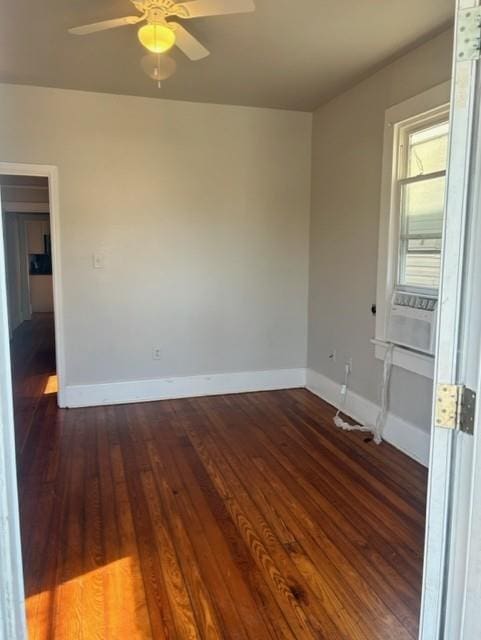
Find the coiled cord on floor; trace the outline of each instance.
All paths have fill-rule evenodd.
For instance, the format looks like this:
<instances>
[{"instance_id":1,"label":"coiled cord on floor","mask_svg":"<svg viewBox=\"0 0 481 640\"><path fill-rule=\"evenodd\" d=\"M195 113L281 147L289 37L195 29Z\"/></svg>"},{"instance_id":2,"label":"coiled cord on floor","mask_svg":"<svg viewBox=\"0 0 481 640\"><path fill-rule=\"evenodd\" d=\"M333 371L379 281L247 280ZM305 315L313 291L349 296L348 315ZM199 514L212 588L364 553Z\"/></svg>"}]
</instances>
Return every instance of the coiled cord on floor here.
<instances>
[{"instance_id":1,"label":"coiled cord on floor","mask_svg":"<svg viewBox=\"0 0 481 640\"><path fill-rule=\"evenodd\" d=\"M341 390L341 400L339 404L339 408L333 420L335 426L346 431L359 431L373 434L373 439L376 444L381 444L389 406L389 393L394 345L390 344L386 351L385 355L383 371L383 380L381 396L381 407L377 417L375 425L364 425L356 424L352 425L348 423L341 418L341 413L345 413L346 400L349 386L350 366L346 364L344 384Z\"/></svg>"}]
</instances>

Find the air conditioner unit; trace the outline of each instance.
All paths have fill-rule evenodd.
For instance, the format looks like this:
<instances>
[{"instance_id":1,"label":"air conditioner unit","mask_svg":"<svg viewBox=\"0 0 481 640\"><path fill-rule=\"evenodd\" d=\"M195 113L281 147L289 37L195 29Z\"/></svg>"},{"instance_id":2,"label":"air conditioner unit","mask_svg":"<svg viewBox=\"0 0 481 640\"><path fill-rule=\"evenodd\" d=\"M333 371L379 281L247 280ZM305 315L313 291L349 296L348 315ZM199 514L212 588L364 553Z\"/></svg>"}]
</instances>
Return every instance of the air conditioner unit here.
<instances>
[{"instance_id":1,"label":"air conditioner unit","mask_svg":"<svg viewBox=\"0 0 481 640\"><path fill-rule=\"evenodd\" d=\"M438 302L436 297L424 295L419 295L400 291L396 291L393 295L388 324L387 338L389 342L425 353L434 355L435 349L437 312Z\"/></svg>"}]
</instances>

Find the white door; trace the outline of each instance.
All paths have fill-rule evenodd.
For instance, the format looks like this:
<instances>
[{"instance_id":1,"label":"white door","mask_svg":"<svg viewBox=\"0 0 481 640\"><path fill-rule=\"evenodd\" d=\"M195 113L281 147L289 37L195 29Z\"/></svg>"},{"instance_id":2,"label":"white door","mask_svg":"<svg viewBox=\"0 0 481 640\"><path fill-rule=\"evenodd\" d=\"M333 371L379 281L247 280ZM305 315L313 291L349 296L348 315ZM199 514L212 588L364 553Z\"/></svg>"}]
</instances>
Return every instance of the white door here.
<instances>
[{"instance_id":1,"label":"white door","mask_svg":"<svg viewBox=\"0 0 481 640\"><path fill-rule=\"evenodd\" d=\"M425 640L473 640L481 638L481 457L474 445L480 438L479 416L475 415L471 424L468 409L459 426L460 407L476 406L475 400L468 401L470 391L481 397L479 378L481 355L481 262L479 257L481 244L481 148L479 99L480 95L479 51L481 30L480 0L457 0L456 33L453 73L453 88L451 114L451 136L444 236L443 276L440 294L440 307L429 484L424 579L420 639ZM465 402L457 402L455 398L460 396L464 387Z\"/></svg>"}]
</instances>

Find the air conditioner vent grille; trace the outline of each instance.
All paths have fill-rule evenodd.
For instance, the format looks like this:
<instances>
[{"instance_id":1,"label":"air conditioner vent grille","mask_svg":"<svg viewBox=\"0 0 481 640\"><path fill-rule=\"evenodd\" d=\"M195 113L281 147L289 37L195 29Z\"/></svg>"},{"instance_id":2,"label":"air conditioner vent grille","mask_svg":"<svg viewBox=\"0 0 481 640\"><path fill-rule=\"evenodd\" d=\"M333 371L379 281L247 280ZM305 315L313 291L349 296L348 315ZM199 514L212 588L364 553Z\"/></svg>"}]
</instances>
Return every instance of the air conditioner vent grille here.
<instances>
[{"instance_id":1,"label":"air conditioner vent grille","mask_svg":"<svg viewBox=\"0 0 481 640\"><path fill-rule=\"evenodd\" d=\"M426 311L435 311L437 307L437 299L435 298L425 296L415 295L408 293L398 291L394 293L393 304Z\"/></svg>"}]
</instances>

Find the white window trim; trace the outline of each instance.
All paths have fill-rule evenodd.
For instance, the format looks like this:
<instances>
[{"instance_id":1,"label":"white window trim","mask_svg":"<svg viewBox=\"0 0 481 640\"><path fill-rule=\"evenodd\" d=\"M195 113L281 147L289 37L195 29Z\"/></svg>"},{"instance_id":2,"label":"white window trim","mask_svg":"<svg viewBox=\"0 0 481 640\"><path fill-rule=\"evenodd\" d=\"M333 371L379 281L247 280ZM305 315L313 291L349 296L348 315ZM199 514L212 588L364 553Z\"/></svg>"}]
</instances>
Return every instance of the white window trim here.
<instances>
[{"instance_id":1,"label":"white window trim","mask_svg":"<svg viewBox=\"0 0 481 640\"><path fill-rule=\"evenodd\" d=\"M397 150L393 153L397 131L396 124L437 109L441 110L449 106L451 83L445 82L386 110L384 136L379 235L377 284L377 309L374 345L376 358L383 360L388 346L387 333L388 312L394 288L397 271L397 252L399 229L398 211L395 205L395 195L392 190L397 162ZM434 357L426 354L422 354L403 347L395 346L393 353L393 364L428 378L433 378L434 370Z\"/></svg>"}]
</instances>

